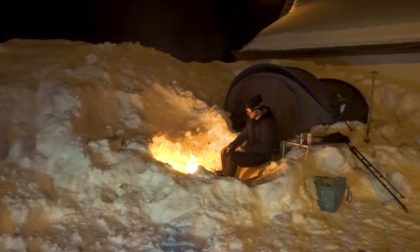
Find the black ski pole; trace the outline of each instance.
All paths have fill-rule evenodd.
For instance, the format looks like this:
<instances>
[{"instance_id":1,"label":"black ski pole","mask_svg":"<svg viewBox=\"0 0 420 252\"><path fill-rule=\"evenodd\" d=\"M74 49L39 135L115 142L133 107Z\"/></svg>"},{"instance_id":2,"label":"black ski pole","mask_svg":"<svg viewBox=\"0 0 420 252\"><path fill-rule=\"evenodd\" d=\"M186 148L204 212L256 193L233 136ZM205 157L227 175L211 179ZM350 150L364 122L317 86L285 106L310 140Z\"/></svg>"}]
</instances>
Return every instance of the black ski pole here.
<instances>
[{"instance_id":1,"label":"black ski pole","mask_svg":"<svg viewBox=\"0 0 420 252\"><path fill-rule=\"evenodd\" d=\"M381 174L376 168L375 166L368 161L356 147L352 146L350 146L350 149L358 158L364 165L369 167L373 169L373 171L389 185L400 197L405 198L403 194L398 191L386 178L386 177Z\"/></svg>"},{"instance_id":2,"label":"black ski pole","mask_svg":"<svg viewBox=\"0 0 420 252\"><path fill-rule=\"evenodd\" d=\"M397 192L400 197L405 198L384 176L368 161L356 147L352 146L349 144L347 144L350 150L364 165L369 172L374 176L399 204L405 211L406 212L408 212L408 209L388 187L388 185L396 192ZM382 178L387 184L384 183L381 179Z\"/></svg>"}]
</instances>

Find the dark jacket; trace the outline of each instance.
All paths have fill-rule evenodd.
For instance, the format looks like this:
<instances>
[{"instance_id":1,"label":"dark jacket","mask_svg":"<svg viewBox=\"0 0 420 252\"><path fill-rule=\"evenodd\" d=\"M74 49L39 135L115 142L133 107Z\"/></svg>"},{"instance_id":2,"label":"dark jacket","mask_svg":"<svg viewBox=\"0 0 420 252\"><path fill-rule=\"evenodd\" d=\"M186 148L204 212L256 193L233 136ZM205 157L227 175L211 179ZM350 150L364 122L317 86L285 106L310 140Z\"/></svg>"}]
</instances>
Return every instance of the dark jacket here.
<instances>
[{"instance_id":1,"label":"dark jacket","mask_svg":"<svg viewBox=\"0 0 420 252\"><path fill-rule=\"evenodd\" d=\"M264 155L268 160L270 160L274 149L276 148L278 143L277 138L277 128L275 120L270 111L268 110L262 117L256 120L254 119L248 119L245 127L232 143L229 144L230 150L234 151L237 147L246 142L243 147L245 152L254 153L260 153Z\"/></svg>"}]
</instances>

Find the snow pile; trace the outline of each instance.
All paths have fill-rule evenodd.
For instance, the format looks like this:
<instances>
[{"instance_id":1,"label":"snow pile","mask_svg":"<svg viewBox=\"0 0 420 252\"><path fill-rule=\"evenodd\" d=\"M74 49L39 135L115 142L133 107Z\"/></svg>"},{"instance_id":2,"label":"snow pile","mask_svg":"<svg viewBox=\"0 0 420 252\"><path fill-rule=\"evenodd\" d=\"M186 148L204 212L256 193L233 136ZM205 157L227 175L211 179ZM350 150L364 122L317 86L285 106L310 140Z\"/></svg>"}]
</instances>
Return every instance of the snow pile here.
<instances>
[{"instance_id":1,"label":"snow pile","mask_svg":"<svg viewBox=\"0 0 420 252\"><path fill-rule=\"evenodd\" d=\"M274 159L266 168L264 177L250 185L234 178L217 177L212 172L220 169L219 151L234 138L235 134L229 131L227 117L220 107L229 84L235 75L250 63L223 64L216 62L206 64L182 63L164 54L135 44L97 45L64 41L34 41L12 40L0 46L0 226L0 249L7 251L75 251L79 250L136 251L181 251L304 250L313 248L341 249L377 249L387 245L382 243L370 244L369 238L382 233L381 226L394 221L391 231L404 231L395 244L412 244L410 248L418 247L419 243L404 234L420 231L414 215L420 210L414 199L420 194L416 181L419 177L418 163L419 159L418 143L407 141L402 145L385 142L399 136L397 128L405 117L416 112L419 93L380 108L396 116L386 117L372 134L372 146L363 143L365 125L351 121L352 131L343 123L314 127L313 133L331 133L339 131L349 136L406 196L412 216L402 215L402 211L362 168L357 169L358 163L345 146L321 146L312 148L309 160L304 160L304 150L292 149L284 159ZM344 204L334 216L319 211L313 180L314 175L347 176L355 201L351 204ZM192 156L198 168L193 174L179 173L175 162L179 157L185 167ZM349 224L355 221L348 216L357 216L374 235L363 237ZM404 139L419 137L414 118ZM386 204L386 210L374 210L382 204ZM380 87L393 94L386 84ZM330 237L335 232L347 235Z\"/></svg>"}]
</instances>

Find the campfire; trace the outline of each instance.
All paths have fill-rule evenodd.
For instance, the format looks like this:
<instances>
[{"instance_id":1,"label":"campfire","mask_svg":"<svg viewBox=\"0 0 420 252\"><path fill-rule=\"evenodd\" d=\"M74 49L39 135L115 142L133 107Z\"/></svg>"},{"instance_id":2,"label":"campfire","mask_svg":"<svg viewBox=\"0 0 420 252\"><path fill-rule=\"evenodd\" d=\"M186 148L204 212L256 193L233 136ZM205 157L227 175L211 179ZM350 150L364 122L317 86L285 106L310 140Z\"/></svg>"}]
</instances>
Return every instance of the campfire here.
<instances>
[{"instance_id":1,"label":"campfire","mask_svg":"<svg viewBox=\"0 0 420 252\"><path fill-rule=\"evenodd\" d=\"M199 164L197 162L197 157L179 143L174 143L169 140L164 136L153 137L152 142L149 146L151 152L155 159L168 164L174 169L182 173L191 174L195 172L198 168Z\"/></svg>"},{"instance_id":2,"label":"campfire","mask_svg":"<svg viewBox=\"0 0 420 252\"><path fill-rule=\"evenodd\" d=\"M197 171L198 167L200 166L209 171L215 171L220 169L220 150L223 146L214 141L212 142L207 134L200 134L192 135L189 131L181 138L177 139L173 139L165 135L161 135L153 137L151 142L149 145L149 149L155 159L168 164L174 169L185 174L192 174Z\"/></svg>"},{"instance_id":3,"label":"campfire","mask_svg":"<svg viewBox=\"0 0 420 252\"><path fill-rule=\"evenodd\" d=\"M156 160L169 164L174 169L185 174L192 174L196 172L199 167L211 172L221 170L220 155L220 151L235 138L236 134L230 131L225 120L219 112L215 110L210 110L200 115L200 122L202 125L192 130L188 130L176 137L161 133L153 137L148 147L151 153Z\"/></svg>"}]
</instances>

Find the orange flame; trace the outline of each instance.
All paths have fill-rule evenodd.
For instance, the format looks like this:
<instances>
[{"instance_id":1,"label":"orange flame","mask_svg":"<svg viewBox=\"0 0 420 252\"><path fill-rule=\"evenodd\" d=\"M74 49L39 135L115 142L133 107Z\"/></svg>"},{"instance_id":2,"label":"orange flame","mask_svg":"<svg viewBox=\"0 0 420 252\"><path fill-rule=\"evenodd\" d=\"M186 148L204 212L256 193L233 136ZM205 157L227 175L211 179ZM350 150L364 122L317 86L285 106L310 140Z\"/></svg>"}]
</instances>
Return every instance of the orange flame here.
<instances>
[{"instance_id":1,"label":"orange flame","mask_svg":"<svg viewBox=\"0 0 420 252\"><path fill-rule=\"evenodd\" d=\"M163 135L154 137L149 145L149 149L155 159L168 164L174 169L185 174L191 174L197 171L198 167L200 166L209 171L215 171L220 169L220 149L223 147L216 144L209 144L210 140L208 135L204 134L191 135L191 132L187 132L184 138L175 140L171 140Z\"/></svg>"},{"instance_id":2,"label":"orange flame","mask_svg":"<svg viewBox=\"0 0 420 252\"><path fill-rule=\"evenodd\" d=\"M223 116L214 109L202 114L199 122L204 126L198 127L192 131L186 131L182 137L172 138L164 135L154 136L148 147L151 153L155 159L168 164L173 168L182 173L190 174L196 172L199 166L211 172L221 170L221 166L220 153L221 149L234 139L235 134L230 131Z\"/></svg>"},{"instance_id":3,"label":"orange flame","mask_svg":"<svg viewBox=\"0 0 420 252\"><path fill-rule=\"evenodd\" d=\"M197 163L197 159L195 155L194 155L182 145L179 143L175 143L169 140L164 136L156 136L152 138L152 143L148 146L154 158L162 162L167 163L174 169L182 173L191 174L195 172L198 168L199 164Z\"/></svg>"}]
</instances>

